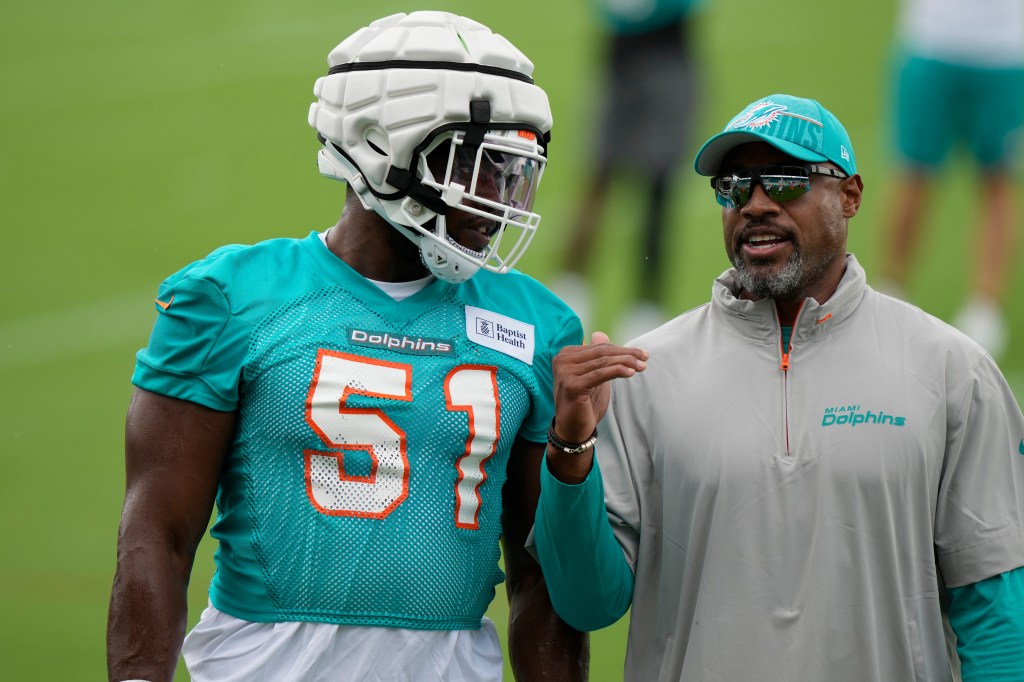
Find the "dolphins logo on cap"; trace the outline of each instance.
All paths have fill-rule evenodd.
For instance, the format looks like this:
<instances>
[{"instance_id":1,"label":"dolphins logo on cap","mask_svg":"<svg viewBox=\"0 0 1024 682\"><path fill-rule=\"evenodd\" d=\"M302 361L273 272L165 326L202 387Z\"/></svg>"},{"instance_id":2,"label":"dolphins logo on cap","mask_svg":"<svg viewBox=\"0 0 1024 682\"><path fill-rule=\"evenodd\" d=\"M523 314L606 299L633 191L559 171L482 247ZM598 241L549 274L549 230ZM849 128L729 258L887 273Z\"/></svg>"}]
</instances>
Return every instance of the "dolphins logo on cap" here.
<instances>
[{"instance_id":1,"label":"dolphins logo on cap","mask_svg":"<svg viewBox=\"0 0 1024 682\"><path fill-rule=\"evenodd\" d=\"M751 130L761 128L772 125L788 108L784 105L777 104L769 100L764 100L754 104L745 112L732 121L728 129L746 128Z\"/></svg>"}]
</instances>

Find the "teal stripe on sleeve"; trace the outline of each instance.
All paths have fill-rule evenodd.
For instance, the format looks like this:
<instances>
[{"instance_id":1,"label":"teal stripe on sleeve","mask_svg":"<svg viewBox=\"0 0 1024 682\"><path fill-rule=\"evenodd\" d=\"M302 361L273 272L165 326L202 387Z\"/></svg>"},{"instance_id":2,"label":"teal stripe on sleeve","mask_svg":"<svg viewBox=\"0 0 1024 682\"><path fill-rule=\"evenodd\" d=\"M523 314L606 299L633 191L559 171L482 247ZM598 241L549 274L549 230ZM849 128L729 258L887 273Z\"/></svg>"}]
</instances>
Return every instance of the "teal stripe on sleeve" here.
<instances>
[{"instance_id":1,"label":"teal stripe on sleeve","mask_svg":"<svg viewBox=\"0 0 1024 682\"><path fill-rule=\"evenodd\" d=\"M947 590L950 599L949 620L957 639L957 649L962 665L963 682L1024 682L1024 566L979 582Z\"/></svg>"}]
</instances>

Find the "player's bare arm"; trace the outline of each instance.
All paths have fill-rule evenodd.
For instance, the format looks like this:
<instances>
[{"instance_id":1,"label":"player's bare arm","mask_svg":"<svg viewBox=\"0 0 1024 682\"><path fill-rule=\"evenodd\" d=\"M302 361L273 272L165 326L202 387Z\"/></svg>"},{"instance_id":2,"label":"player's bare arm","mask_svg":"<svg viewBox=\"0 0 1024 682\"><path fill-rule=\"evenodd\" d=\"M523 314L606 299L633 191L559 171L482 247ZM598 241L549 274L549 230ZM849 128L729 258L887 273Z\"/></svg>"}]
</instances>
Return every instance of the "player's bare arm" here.
<instances>
[{"instance_id":1,"label":"player's bare arm","mask_svg":"<svg viewBox=\"0 0 1024 682\"><path fill-rule=\"evenodd\" d=\"M589 663L589 636L567 625L554 611L539 564L525 549L526 538L533 523L540 491L539 473L545 445L517 439L513 446L508 466L507 479L503 492L502 541L509 609L508 649L510 664L516 679L522 681L545 680L571 682L586 680Z\"/></svg>"},{"instance_id":2,"label":"player's bare arm","mask_svg":"<svg viewBox=\"0 0 1024 682\"><path fill-rule=\"evenodd\" d=\"M108 618L108 673L111 680L144 679L154 682L172 679L187 624L187 587L196 549L209 521L216 492L219 472L234 430L235 413L219 412L193 403L135 389L126 419L126 492L118 536L118 566L114 579Z\"/></svg>"},{"instance_id":3,"label":"player's bare arm","mask_svg":"<svg viewBox=\"0 0 1024 682\"><path fill-rule=\"evenodd\" d=\"M618 378L628 378L645 369L649 353L643 349L613 345L605 333L594 332L591 343L580 346L569 346L562 349L553 361L555 407L556 413L554 428L556 434L561 440L571 443L582 443L589 438L607 409L610 398L610 380ZM548 450L549 469L556 478L567 483L577 483L585 479L592 466L593 449L576 454L568 454L550 446Z\"/></svg>"}]
</instances>

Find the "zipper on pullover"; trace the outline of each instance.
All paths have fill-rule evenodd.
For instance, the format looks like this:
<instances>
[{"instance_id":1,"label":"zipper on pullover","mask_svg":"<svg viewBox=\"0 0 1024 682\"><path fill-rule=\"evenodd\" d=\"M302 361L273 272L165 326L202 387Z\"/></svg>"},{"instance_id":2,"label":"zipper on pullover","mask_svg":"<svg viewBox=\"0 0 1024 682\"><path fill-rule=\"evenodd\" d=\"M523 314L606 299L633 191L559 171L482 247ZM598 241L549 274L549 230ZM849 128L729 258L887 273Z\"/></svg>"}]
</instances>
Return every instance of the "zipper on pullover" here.
<instances>
[{"instance_id":1,"label":"zipper on pullover","mask_svg":"<svg viewBox=\"0 0 1024 682\"><path fill-rule=\"evenodd\" d=\"M784 342L781 319L779 317L777 307L775 311L776 319L779 323L780 370L782 371L783 387L783 423L785 439L785 455L788 459L792 454L790 442L789 411L788 372L791 366L792 341L803 307L802 303L794 319L790 332L788 342Z\"/></svg>"}]
</instances>

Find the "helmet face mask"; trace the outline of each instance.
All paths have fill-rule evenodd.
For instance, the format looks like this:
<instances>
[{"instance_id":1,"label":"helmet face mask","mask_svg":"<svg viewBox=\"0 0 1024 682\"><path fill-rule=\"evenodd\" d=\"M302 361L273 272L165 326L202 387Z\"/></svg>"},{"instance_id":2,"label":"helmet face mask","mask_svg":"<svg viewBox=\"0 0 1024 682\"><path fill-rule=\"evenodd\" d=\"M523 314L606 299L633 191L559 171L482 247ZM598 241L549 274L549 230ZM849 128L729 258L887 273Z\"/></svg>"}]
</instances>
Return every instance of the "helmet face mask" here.
<instances>
[{"instance_id":1,"label":"helmet face mask","mask_svg":"<svg viewBox=\"0 0 1024 682\"><path fill-rule=\"evenodd\" d=\"M531 209L546 161L543 148L538 144L536 132L525 130L489 130L479 145L471 146L467 141L466 131L456 131L436 137L419 155L417 173L423 185L437 191L449 210L434 221L418 228L422 238L435 242L432 251L442 249L454 256L461 266L503 273L514 267L534 236L541 217ZM457 215L461 212L492 223L489 245L483 250L475 251L458 243L448 232L448 221Z\"/></svg>"},{"instance_id":2,"label":"helmet face mask","mask_svg":"<svg viewBox=\"0 0 1024 682\"><path fill-rule=\"evenodd\" d=\"M317 80L314 92L318 99L310 108L309 121L324 144L318 155L321 174L348 182L366 209L374 211L419 246L425 264L436 277L453 282L465 281L482 268L503 274L513 267L528 246L541 219L533 210L533 202L545 163L551 116L546 94L530 78L534 65L505 39L477 22L444 12L416 12L383 18L353 34L330 53L330 74ZM488 220L495 224L488 244L479 251L457 243L459 223L485 233ZM465 240L480 245L480 238Z\"/></svg>"}]
</instances>

